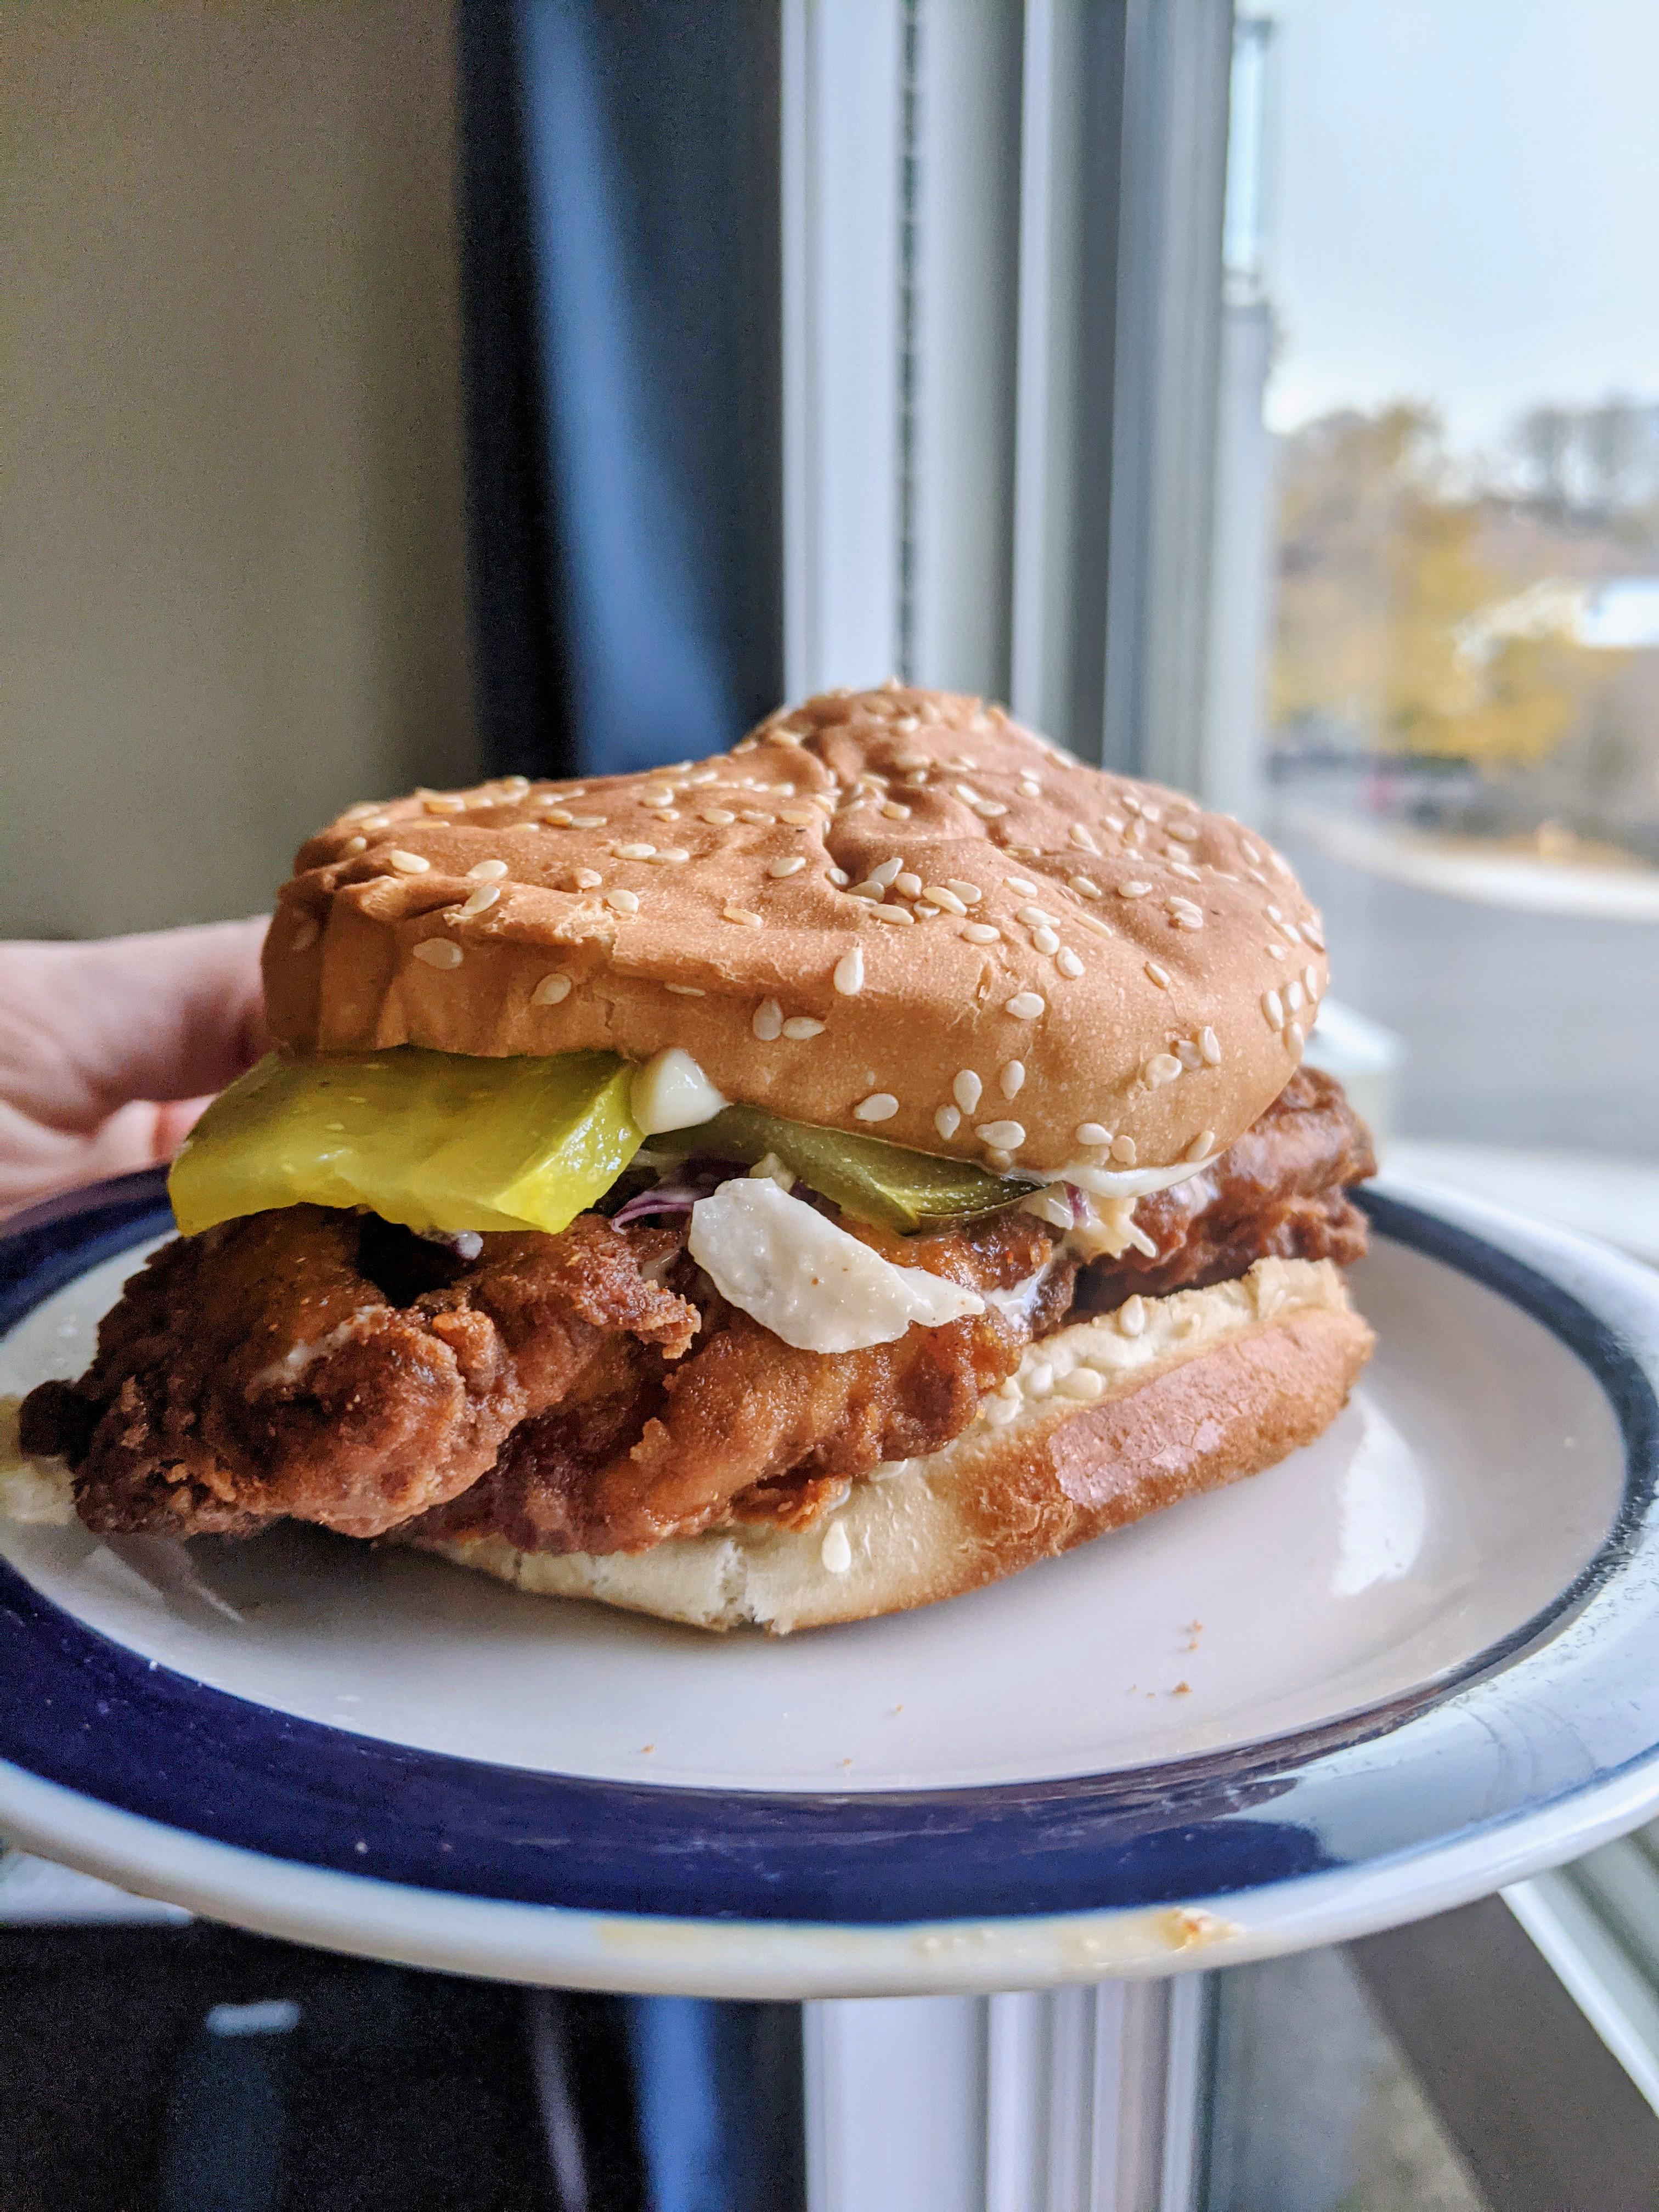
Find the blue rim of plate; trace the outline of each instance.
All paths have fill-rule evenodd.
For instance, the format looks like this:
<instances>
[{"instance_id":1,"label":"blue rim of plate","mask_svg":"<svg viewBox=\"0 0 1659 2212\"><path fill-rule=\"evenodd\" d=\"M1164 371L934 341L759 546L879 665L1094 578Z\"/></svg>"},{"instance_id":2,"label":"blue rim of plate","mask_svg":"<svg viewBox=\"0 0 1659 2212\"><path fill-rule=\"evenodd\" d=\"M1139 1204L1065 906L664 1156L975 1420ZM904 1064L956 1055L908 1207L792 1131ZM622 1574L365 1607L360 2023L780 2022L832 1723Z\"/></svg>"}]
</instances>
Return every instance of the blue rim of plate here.
<instances>
[{"instance_id":1,"label":"blue rim of plate","mask_svg":"<svg viewBox=\"0 0 1659 2212\"><path fill-rule=\"evenodd\" d=\"M1659 1398L1638 1350L1601 1312L1520 1257L1415 1205L1370 1191L1364 1198L1376 1231L1488 1286L1536 1318L1583 1362L1605 1391L1624 1440L1626 1480L1616 1522L1593 1559L1547 1608L1464 1664L1397 1698L1309 1729L1200 1758L1058 1780L951 1790L829 1795L662 1788L544 1773L391 1744L282 1713L172 1671L85 1627L0 1562L0 1761L107 1807L210 1841L306 1867L468 1898L599 1913L872 1927L951 1919L1014 1918L1176 1905L1398 1856L1535 1812L1659 1762ZM0 1239L0 1334L68 1281L171 1225L160 1170L72 1193L18 1218ZM1540 1728L1554 1686L1571 1678L1572 1711ZM1499 1678L1525 1668L1525 1697L1499 1694Z\"/></svg>"}]
</instances>

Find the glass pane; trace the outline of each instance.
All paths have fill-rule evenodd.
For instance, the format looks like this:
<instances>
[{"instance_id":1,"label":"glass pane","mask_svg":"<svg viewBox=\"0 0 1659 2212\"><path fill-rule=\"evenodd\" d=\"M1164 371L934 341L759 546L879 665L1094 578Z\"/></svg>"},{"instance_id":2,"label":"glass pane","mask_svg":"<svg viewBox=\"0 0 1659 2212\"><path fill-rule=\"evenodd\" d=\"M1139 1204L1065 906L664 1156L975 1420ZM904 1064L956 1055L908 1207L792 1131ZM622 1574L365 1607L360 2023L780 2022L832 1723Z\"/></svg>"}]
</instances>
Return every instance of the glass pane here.
<instances>
[{"instance_id":1,"label":"glass pane","mask_svg":"<svg viewBox=\"0 0 1659 2212\"><path fill-rule=\"evenodd\" d=\"M1282 0L1243 33L1236 76L1220 497L1222 606L1246 603L1251 568L1268 585L1258 627L1257 803L1326 908L1336 994L1401 1042L1392 1117L1429 1166L1509 1160L1517 1188L1571 1178L1620 1194L1628 1241L1659 1254L1659 142L1650 99L1659 72L1659 9L1638 0Z\"/></svg>"}]
</instances>

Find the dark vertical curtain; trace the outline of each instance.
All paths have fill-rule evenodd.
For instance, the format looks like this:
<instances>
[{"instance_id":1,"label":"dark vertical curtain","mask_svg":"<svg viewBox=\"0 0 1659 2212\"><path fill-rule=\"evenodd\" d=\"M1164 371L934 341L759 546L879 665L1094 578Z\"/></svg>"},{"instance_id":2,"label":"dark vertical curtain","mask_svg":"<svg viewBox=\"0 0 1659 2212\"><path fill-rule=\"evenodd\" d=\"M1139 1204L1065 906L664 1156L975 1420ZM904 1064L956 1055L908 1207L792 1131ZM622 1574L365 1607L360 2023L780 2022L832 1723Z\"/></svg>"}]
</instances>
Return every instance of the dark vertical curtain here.
<instances>
[{"instance_id":1,"label":"dark vertical curtain","mask_svg":"<svg viewBox=\"0 0 1659 2212\"><path fill-rule=\"evenodd\" d=\"M575 775L632 769L724 746L781 696L778 9L756 0L461 0L461 176L472 614L478 711L487 761L495 770Z\"/></svg>"}]
</instances>

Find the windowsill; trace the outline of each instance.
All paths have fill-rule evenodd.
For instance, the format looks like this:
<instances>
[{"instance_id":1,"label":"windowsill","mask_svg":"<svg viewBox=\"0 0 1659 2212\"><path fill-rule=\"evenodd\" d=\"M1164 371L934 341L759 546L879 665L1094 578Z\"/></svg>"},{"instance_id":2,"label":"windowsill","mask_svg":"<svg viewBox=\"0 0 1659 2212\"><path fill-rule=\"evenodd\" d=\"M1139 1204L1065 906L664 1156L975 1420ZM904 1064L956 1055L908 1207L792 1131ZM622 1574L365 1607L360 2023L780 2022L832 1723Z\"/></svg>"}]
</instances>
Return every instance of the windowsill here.
<instances>
[{"instance_id":1,"label":"windowsill","mask_svg":"<svg viewBox=\"0 0 1659 2212\"><path fill-rule=\"evenodd\" d=\"M1443 1183L1491 1200L1530 1212L1606 1243L1659 1267L1659 1163L1561 1151L1492 1146L1467 1142L1395 1138L1382 1146L1383 1167Z\"/></svg>"}]
</instances>

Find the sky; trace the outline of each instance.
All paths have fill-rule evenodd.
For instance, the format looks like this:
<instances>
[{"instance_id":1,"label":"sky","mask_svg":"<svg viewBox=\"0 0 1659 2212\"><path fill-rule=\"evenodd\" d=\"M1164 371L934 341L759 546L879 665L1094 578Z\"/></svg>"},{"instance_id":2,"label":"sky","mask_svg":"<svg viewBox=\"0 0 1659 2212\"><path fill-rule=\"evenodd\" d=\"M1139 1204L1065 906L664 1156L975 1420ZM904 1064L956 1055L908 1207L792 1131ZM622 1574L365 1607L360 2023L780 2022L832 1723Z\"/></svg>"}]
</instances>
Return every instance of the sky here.
<instances>
[{"instance_id":1,"label":"sky","mask_svg":"<svg viewBox=\"0 0 1659 2212\"><path fill-rule=\"evenodd\" d=\"M1283 339L1267 404L1272 427L1285 431L1335 407L1411 396L1439 404L1456 449L1491 448L1516 415L1542 399L1583 405L1615 392L1659 402L1659 0L1265 0L1276 27L1269 80L1267 275Z\"/></svg>"}]
</instances>

